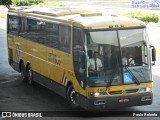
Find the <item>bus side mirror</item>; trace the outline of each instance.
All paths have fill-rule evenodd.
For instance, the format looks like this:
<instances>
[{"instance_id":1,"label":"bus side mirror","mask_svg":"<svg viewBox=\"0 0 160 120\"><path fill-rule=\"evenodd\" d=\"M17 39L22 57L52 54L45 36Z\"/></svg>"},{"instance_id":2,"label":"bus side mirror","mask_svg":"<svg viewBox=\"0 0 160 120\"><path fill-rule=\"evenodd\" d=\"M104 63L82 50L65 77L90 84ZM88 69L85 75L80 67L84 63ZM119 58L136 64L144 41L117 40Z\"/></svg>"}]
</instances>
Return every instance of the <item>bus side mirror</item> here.
<instances>
[{"instance_id":1,"label":"bus side mirror","mask_svg":"<svg viewBox=\"0 0 160 120\"><path fill-rule=\"evenodd\" d=\"M152 65L155 65L156 57L156 50L154 46L150 46L152 47L152 63L153 61Z\"/></svg>"}]
</instances>

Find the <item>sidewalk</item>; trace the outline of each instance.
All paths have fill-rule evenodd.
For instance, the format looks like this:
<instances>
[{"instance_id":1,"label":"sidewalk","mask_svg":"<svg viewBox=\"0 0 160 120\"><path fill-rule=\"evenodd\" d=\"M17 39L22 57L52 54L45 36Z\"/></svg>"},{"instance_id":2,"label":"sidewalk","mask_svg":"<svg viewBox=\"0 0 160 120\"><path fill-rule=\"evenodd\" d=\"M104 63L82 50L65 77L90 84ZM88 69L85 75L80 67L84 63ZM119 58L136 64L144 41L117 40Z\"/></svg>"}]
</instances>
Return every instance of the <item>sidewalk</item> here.
<instances>
[{"instance_id":1,"label":"sidewalk","mask_svg":"<svg viewBox=\"0 0 160 120\"><path fill-rule=\"evenodd\" d=\"M152 73L155 75L160 76L160 55L155 56L157 57L156 60L155 66L154 64L152 67Z\"/></svg>"},{"instance_id":2,"label":"sidewalk","mask_svg":"<svg viewBox=\"0 0 160 120\"><path fill-rule=\"evenodd\" d=\"M1 6L0 4L0 18L3 17L1 18L5 18L8 10L9 9L4 6Z\"/></svg>"}]
</instances>

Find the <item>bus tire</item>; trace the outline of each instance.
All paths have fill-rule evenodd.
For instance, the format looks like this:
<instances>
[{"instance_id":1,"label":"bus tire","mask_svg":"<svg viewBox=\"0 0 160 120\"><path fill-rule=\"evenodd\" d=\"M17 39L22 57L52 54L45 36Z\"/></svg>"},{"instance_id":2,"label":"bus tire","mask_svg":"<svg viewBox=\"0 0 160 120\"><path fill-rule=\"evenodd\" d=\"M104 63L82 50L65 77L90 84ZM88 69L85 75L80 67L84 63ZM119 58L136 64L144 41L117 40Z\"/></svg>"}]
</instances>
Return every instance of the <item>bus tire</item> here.
<instances>
[{"instance_id":1,"label":"bus tire","mask_svg":"<svg viewBox=\"0 0 160 120\"><path fill-rule=\"evenodd\" d=\"M29 85L33 85L34 84L33 77L33 73L30 63L27 68L27 81Z\"/></svg>"},{"instance_id":2,"label":"bus tire","mask_svg":"<svg viewBox=\"0 0 160 120\"><path fill-rule=\"evenodd\" d=\"M67 92L67 99L70 105L74 108L75 108L79 106L77 102L76 95L76 93L72 85L68 87Z\"/></svg>"},{"instance_id":3,"label":"bus tire","mask_svg":"<svg viewBox=\"0 0 160 120\"><path fill-rule=\"evenodd\" d=\"M21 76L22 81L26 82L27 80L26 70L23 60L20 64Z\"/></svg>"}]
</instances>

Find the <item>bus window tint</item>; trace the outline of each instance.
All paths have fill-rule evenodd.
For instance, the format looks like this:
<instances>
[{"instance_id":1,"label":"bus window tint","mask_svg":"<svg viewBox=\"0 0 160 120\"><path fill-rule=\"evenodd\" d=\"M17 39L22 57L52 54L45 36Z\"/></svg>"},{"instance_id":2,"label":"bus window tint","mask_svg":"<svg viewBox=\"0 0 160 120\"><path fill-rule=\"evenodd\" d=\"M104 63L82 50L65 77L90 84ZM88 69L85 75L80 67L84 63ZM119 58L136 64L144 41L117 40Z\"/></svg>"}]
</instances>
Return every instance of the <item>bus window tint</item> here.
<instances>
[{"instance_id":1,"label":"bus window tint","mask_svg":"<svg viewBox=\"0 0 160 120\"><path fill-rule=\"evenodd\" d=\"M58 41L59 37L59 26L56 24L50 23L46 23L46 45L54 48L58 48L59 47L58 43L59 45Z\"/></svg>"},{"instance_id":2,"label":"bus window tint","mask_svg":"<svg viewBox=\"0 0 160 120\"><path fill-rule=\"evenodd\" d=\"M129 30L119 30L119 38L122 52L123 70L124 73L127 73L128 71L126 71L129 69L129 70L130 73L134 75L136 79L140 82L152 81L151 75L150 72L150 65L149 50L147 46L148 40L148 38L146 36L146 29L131 29ZM126 59L125 62L123 60ZM127 68L129 68L127 69L126 68L127 65ZM133 81L129 82L130 83Z\"/></svg>"},{"instance_id":3,"label":"bus window tint","mask_svg":"<svg viewBox=\"0 0 160 120\"><path fill-rule=\"evenodd\" d=\"M20 34L19 34L20 36L32 41L43 44L43 45L48 46L54 48L58 48L58 44L59 32L59 26L56 24L43 21L36 20L32 19L21 18Z\"/></svg>"},{"instance_id":4,"label":"bus window tint","mask_svg":"<svg viewBox=\"0 0 160 120\"><path fill-rule=\"evenodd\" d=\"M82 31L82 30L74 28L73 37L74 42L72 43L74 44L73 47L74 52L73 53L74 59L73 57L74 63L74 68L76 76L76 77L78 81L81 85L83 87L85 87L86 84L84 83L87 81L84 81L86 76L86 63L85 65L86 61L85 52L83 48L84 48L84 35Z\"/></svg>"},{"instance_id":5,"label":"bus window tint","mask_svg":"<svg viewBox=\"0 0 160 120\"><path fill-rule=\"evenodd\" d=\"M9 32L16 35L19 31L19 24L20 26L19 22L19 18L16 16L9 16L8 22L8 26Z\"/></svg>"},{"instance_id":6,"label":"bus window tint","mask_svg":"<svg viewBox=\"0 0 160 120\"><path fill-rule=\"evenodd\" d=\"M65 52L70 53L70 45L71 41L70 43L71 35L71 28L67 26L59 26L59 49Z\"/></svg>"},{"instance_id":7,"label":"bus window tint","mask_svg":"<svg viewBox=\"0 0 160 120\"><path fill-rule=\"evenodd\" d=\"M45 44L46 32L46 26L45 22L37 20L29 19L27 19L27 29L28 27L27 35L29 38L30 39L36 42L40 43Z\"/></svg>"}]
</instances>

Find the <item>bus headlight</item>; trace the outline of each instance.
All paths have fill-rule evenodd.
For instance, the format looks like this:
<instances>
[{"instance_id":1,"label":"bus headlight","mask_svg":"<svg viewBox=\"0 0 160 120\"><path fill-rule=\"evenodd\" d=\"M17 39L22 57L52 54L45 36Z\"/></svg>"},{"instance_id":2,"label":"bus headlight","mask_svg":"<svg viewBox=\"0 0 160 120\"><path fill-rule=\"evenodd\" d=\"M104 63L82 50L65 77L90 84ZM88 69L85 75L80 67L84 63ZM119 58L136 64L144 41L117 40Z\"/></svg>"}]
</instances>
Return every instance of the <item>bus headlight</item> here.
<instances>
[{"instance_id":1,"label":"bus headlight","mask_svg":"<svg viewBox=\"0 0 160 120\"><path fill-rule=\"evenodd\" d=\"M148 88L150 87L146 88L146 92L152 92L152 88Z\"/></svg>"},{"instance_id":2,"label":"bus headlight","mask_svg":"<svg viewBox=\"0 0 160 120\"><path fill-rule=\"evenodd\" d=\"M141 93L152 92L152 88L148 87L147 88L143 88L139 90L141 91L138 93Z\"/></svg>"},{"instance_id":3,"label":"bus headlight","mask_svg":"<svg viewBox=\"0 0 160 120\"><path fill-rule=\"evenodd\" d=\"M107 93L105 92L89 92L88 95L90 97L96 97L107 96Z\"/></svg>"},{"instance_id":4,"label":"bus headlight","mask_svg":"<svg viewBox=\"0 0 160 120\"><path fill-rule=\"evenodd\" d=\"M100 94L101 93L94 93L95 97L98 97Z\"/></svg>"}]
</instances>

